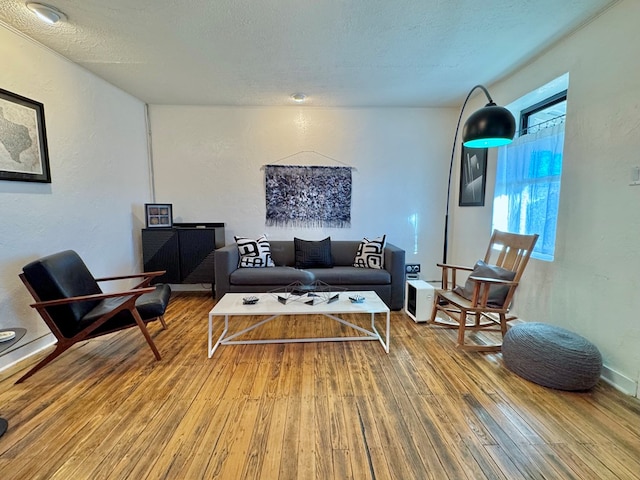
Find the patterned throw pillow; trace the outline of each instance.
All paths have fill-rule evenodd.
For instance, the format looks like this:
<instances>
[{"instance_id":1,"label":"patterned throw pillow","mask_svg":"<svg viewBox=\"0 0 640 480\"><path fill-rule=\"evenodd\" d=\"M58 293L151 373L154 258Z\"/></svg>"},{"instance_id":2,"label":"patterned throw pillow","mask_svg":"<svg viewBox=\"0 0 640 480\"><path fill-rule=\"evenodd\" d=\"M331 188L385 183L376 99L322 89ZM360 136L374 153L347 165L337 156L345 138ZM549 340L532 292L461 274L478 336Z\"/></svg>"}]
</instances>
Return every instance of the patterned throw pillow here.
<instances>
[{"instance_id":1,"label":"patterned throw pillow","mask_svg":"<svg viewBox=\"0 0 640 480\"><path fill-rule=\"evenodd\" d=\"M307 241L294 237L295 264L296 268L304 269L307 268L329 268L333 267L333 259L331 249L331 238L328 237L320 241Z\"/></svg>"},{"instance_id":2,"label":"patterned throw pillow","mask_svg":"<svg viewBox=\"0 0 640 480\"><path fill-rule=\"evenodd\" d=\"M356 255L353 266L363 268L367 268L384 269L384 249L386 241L386 235L370 240L365 237L359 246Z\"/></svg>"},{"instance_id":3,"label":"patterned throw pillow","mask_svg":"<svg viewBox=\"0 0 640 480\"><path fill-rule=\"evenodd\" d=\"M234 236L240 256L239 261L239 267L255 268L266 267L274 267L275 265L271 256L270 245L265 235L261 235L258 239L250 239L250 238Z\"/></svg>"}]
</instances>

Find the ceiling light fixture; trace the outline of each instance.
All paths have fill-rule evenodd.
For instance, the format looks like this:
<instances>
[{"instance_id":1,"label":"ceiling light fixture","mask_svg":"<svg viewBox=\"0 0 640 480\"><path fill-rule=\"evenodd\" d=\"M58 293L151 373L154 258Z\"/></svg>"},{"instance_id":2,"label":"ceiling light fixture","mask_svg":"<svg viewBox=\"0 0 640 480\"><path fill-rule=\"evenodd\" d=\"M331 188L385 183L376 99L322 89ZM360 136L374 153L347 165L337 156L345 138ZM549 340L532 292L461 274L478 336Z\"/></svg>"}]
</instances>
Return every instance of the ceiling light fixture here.
<instances>
[{"instance_id":1,"label":"ceiling light fixture","mask_svg":"<svg viewBox=\"0 0 640 480\"><path fill-rule=\"evenodd\" d=\"M66 15L54 7L47 5L39 3L31 2L26 3L26 7L35 14L38 18L47 23L52 25L60 21L64 21L66 19Z\"/></svg>"},{"instance_id":2,"label":"ceiling light fixture","mask_svg":"<svg viewBox=\"0 0 640 480\"><path fill-rule=\"evenodd\" d=\"M296 103L302 103L306 100L307 96L305 94L301 93L294 93L296 94L292 94L291 97Z\"/></svg>"}]
</instances>

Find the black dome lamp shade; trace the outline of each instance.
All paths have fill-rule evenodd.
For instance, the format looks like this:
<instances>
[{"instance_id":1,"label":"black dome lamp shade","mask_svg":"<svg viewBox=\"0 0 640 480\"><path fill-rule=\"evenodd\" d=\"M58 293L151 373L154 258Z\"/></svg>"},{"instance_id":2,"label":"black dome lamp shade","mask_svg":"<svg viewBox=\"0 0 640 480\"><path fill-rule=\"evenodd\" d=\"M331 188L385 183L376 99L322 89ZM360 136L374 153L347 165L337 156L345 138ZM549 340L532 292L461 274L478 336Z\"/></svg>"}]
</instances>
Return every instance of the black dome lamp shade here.
<instances>
[{"instance_id":1,"label":"black dome lamp shade","mask_svg":"<svg viewBox=\"0 0 640 480\"><path fill-rule=\"evenodd\" d=\"M491 101L485 107L474 112L467 120L463 129L463 145L470 148L488 148L502 146L511 142L515 133L515 120L510 111L503 107L497 105Z\"/></svg>"},{"instance_id":2,"label":"black dome lamp shade","mask_svg":"<svg viewBox=\"0 0 640 480\"><path fill-rule=\"evenodd\" d=\"M488 100L487 105L469 116L464 125L462 138L464 146L470 148L485 148L498 147L511 143L515 134L515 119L509 110L494 103L487 89L482 85L476 85L469 92L462 106L456 127L450 161L446 203L443 250L443 263L447 264L448 234L448 222L453 165L459 128L465 108L471 96L476 89L481 89L485 94Z\"/></svg>"}]
</instances>

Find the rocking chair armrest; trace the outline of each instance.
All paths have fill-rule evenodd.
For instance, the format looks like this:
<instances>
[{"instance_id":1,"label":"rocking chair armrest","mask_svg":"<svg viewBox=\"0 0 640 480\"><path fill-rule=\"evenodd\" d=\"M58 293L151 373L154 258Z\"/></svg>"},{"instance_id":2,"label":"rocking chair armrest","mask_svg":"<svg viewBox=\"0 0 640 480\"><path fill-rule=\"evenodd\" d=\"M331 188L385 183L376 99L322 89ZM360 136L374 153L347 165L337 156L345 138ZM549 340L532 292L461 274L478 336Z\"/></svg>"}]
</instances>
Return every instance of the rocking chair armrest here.
<instances>
[{"instance_id":1,"label":"rocking chair armrest","mask_svg":"<svg viewBox=\"0 0 640 480\"><path fill-rule=\"evenodd\" d=\"M501 285L517 285L518 283L519 282L493 278L483 277L469 276L468 279L474 281L484 283L489 283Z\"/></svg>"},{"instance_id":2,"label":"rocking chair armrest","mask_svg":"<svg viewBox=\"0 0 640 480\"><path fill-rule=\"evenodd\" d=\"M468 279L474 281L474 287L471 299L472 306L485 308L490 307L489 302L490 285L497 285L508 286L511 293L518 284L518 282L493 278L469 276Z\"/></svg>"},{"instance_id":3,"label":"rocking chair armrest","mask_svg":"<svg viewBox=\"0 0 640 480\"><path fill-rule=\"evenodd\" d=\"M448 269L462 270L469 271L473 271L473 267L464 266L458 265L447 264L437 263L437 267Z\"/></svg>"},{"instance_id":4,"label":"rocking chair armrest","mask_svg":"<svg viewBox=\"0 0 640 480\"><path fill-rule=\"evenodd\" d=\"M465 266L446 264L439 263L436 265L442 269L442 289L447 290L450 288L454 288L457 284L457 270L469 271L473 271L473 268Z\"/></svg>"},{"instance_id":5,"label":"rocking chair armrest","mask_svg":"<svg viewBox=\"0 0 640 480\"><path fill-rule=\"evenodd\" d=\"M89 301L102 300L108 298L128 296L131 296L136 298L146 293L149 293L155 291L155 287L148 287L144 288L135 289L119 292L105 293L71 297L53 300L36 302L29 306L33 308L42 308L67 304L85 301Z\"/></svg>"},{"instance_id":6,"label":"rocking chair armrest","mask_svg":"<svg viewBox=\"0 0 640 480\"><path fill-rule=\"evenodd\" d=\"M146 277L153 278L164 274L167 270L162 270L164 271L143 272L132 274L116 276L108 277L96 278L96 281L100 282L103 281L109 281L116 280L137 278Z\"/></svg>"}]
</instances>

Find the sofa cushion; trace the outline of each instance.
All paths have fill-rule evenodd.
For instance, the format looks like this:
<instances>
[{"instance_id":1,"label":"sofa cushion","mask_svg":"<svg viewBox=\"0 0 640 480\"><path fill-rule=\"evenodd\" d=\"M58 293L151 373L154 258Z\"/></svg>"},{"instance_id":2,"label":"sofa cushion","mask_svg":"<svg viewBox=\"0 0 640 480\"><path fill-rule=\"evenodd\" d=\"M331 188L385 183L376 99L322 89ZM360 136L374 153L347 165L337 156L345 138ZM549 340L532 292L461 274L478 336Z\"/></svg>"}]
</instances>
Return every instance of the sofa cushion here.
<instances>
[{"instance_id":1,"label":"sofa cushion","mask_svg":"<svg viewBox=\"0 0 640 480\"><path fill-rule=\"evenodd\" d=\"M359 268L351 266L335 266L330 269L310 269L308 270L316 279L332 286L357 284L360 285L385 285L391 283L391 274L387 271L383 269Z\"/></svg>"},{"instance_id":2,"label":"sofa cushion","mask_svg":"<svg viewBox=\"0 0 640 480\"><path fill-rule=\"evenodd\" d=\"M271 267L275 266L271 256L270 246L264 234L255 240L249 238L236 236L234 237L236 242L239 254L239 267L249 267L253 268L266 267Z\"/></svg>"},{"instance_id":3,"label":"sofa cushion","mask_svg":"<svg viewBox=\"0 0 640 480\"><path fill-rule=\"evenodd\" d=\"M384 269L384 250L386 239L386 235L370 240L365 237L359 245L353 265L354 267L365 268Z\"/></svg>"},{"instance_id":4,"label":"sofa cushion","mask_svg":"<svg viewBox=\"0 0 640 480\"><path fill-rule=\"evenodd\" d=\"M331 251L331 241L330 236L320 241L309 241L300 239L294 237L295 259L295 264L296 268L329 268L333 267L333 261Z\"/></svg>"},{"instance_id":5,"label":"sofa cushion","mask_svg":"<svg viewBox=\"0 0 640 480\"><path fill-rule=\"evenodd\" d=\"M314 281L314 277L312 273L308 271L285 266L276 266L269 268L241 268L237 269L230 274L230 284L237 285L251 285L276 286L285 286L295 282L301 282L308 285Z\"/></svg>"}]
</instances>

